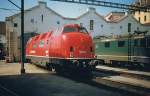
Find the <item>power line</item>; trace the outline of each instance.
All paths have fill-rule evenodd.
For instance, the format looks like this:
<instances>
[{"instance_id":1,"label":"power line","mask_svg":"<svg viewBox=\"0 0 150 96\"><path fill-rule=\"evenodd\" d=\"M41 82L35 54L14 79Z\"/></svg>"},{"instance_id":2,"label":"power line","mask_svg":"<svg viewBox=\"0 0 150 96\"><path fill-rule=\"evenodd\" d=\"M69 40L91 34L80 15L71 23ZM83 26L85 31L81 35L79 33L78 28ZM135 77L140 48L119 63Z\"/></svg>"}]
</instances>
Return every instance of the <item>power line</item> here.
<instances>
[{"instance_id":1,"label":"power line","mask_svg":"<svg viewBox=\"0 0 150 96\"><path fill-rule=\"evenodd\" d=\"M18 8L20 9L22 8L10 0L8 0L8 1Z\"/></svg>"},{"instance_id":2,"label":"power line","mask_svg":"<svg viewBox=\"0 0 150 96\"><path fill-rule=\"evenodd\" d=\"M14 9L4 8L0 8L0 10L12 11L19 11L21 10Z\"/></svg>"},{"instance_id":3,"label":"power line","mask_svg":"<svg viewBox=\"0 0 150 96\"><path fill-rule=\"evenodd\" d=\"M102 1L98 0L49 0L52 1L66 2L70 3L85 4L90 5L101 6L114 8L125 9L135 11L139 10L142 11L149 11L150 9L150 7L144 7L133 5L125 4L121 3L117 3L105 1L100 0Z\"/></svg>"}]
</instances>

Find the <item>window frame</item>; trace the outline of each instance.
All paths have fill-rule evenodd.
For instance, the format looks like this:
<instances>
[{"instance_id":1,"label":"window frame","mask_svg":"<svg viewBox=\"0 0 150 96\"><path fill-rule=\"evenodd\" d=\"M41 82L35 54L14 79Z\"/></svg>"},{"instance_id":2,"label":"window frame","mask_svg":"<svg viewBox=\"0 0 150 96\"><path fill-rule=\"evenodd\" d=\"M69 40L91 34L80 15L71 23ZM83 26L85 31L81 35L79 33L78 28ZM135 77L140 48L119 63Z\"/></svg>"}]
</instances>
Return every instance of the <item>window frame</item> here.
<instances>
[{"instance_id":1,"label":"window frame","mask_svg":"<svg viewBox=\"0 0 150 96\"><path fill-rule=\"evenodd\" d=\"M18 23L14 23L14 27L18 27Z\"/></svg>"},{"instance_id":2,"label":"window frame","mask_svg":"<svg viewBox=\"0 0 150 96\"><path fill-rule=\"evenodd\" d=\"M119 40L117 43L117 46L120 47L125 47L125 43L127 43L123 40Z\"/></svg>"},{"instance_id":3,"label":"window frame","mask_svg":"<svg viewBox=\"0 0 150 96\"><path fill-rule=\"evenodd\" d=\"M110 48L110 42L104 42L104 47L106 48Z\"/></svg>"},{"instance_id":4,"label":"window frame","mask_svg":"<svg viewBox=\"0 0 150 96\"><path fill-rule=\"evenodd\" d=\"M129 23L128 24L128 32L131 32L131 25L133 24Z\"/></svg>"},{"instance_id":5,"label":"window frame","mask_svg":"<svg viewBox=\"0 0 150 96\"><path fill-rule=\"evenodd\" d=\"M144 22L148 21L147 20L146 14L144 17Z\"/></svg>"},{"instance_id":6,"label":"window frame","mask_svg":"<svg viewBox=\"0 0 150 96\"><path fill-rule=\"evenodd\" d=\"M94 30L94 20L90 20L90 30Z\"/></svg>"},{"instance_id":7,"label":"window frame","mask_svg":"<svg viewBox=\"0 0 150 96\"><path fill-rule=\"evenodd\" d=\"M44 20L44 17L42 13L41 15L41 20L42 24Z\"/></svg>"}]
</instances>

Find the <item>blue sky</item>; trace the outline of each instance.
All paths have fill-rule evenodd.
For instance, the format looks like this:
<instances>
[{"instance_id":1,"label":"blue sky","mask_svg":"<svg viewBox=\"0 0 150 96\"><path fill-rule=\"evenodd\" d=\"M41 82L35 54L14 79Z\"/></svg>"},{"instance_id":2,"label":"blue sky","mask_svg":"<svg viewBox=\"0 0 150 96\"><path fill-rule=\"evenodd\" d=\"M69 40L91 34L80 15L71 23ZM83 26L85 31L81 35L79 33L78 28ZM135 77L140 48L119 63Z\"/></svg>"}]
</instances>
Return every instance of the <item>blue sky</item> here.
<instances>
[{"instance_id":1,"label":"blue sky","mask_svg":"<svg viewBox=\"0 0 150 96\"><path fill-rule=\"evenodd\" d=\"M92 7L96 8L96 10L99 14L104 15L105 15L112 11L127 11L125 10L117 9L113 8L109 8L97 6L86 5L80 4L75 4L69 3L59 2L47 0L41 0L39 1L43 1L47 2L47 6L49 7L60 14L66 17L76 17L80 15L86 11L88 7ZM0 4L0 8L14 9L12 10L4 10L0 9L0 21L5 21L5 17L7 17L19 12L19 9L18 9L7 0L0 0L1 1ZM25 9L31 8L32 7L36 5L37 5L39 0L24 0L25 2ZM114 2L119 3L130 4L134 2L135 1L137 0L100 0L103 1ZM12 1L16 4L20 6L20 1L22 0L10 0Z\"/></svg>"}]
</instances>

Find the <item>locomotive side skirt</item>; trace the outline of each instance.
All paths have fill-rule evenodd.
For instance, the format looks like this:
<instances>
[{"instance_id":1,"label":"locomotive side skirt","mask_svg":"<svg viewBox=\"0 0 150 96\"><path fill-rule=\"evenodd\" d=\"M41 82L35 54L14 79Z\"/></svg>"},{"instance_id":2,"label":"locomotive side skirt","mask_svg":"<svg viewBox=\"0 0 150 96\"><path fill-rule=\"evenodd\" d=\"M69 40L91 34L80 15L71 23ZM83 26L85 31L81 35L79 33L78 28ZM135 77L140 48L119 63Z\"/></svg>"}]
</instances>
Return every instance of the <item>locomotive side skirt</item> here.
<instances>
[{"instance_id":1,"label":"locomotive side skirt","mask_svg":"<svg viewBox=\"0 0 150 96\"><path fill-rule=\"evenodd\" d=\"M63 72L61 71L65 72L63 71L67 72L66 71L69 73L81 75L83 73L85 75L90 75L93 69L94 70L95 70L95 66L98 65L98 60L91 58L60 58L56 57L40 56L34 56L28 55L27 57L30 61L30 62L39 66L42 66L47 68L51 70L54 69L55 69L56 72Z\"/></svg>"}]
</instances>

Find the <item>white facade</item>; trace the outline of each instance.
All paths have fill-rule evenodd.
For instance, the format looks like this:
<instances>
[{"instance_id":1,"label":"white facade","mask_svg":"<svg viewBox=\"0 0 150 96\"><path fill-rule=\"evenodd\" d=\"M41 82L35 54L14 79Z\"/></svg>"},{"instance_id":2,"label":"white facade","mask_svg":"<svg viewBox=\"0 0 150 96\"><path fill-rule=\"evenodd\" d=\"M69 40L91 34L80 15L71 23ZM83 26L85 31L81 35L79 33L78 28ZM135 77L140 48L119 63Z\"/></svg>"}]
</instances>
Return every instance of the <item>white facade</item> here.
<instances>
[{"instance_id":1,"label":"white facade","mask_svg":"<svg viewBox=\"0 0 150 96\"><path fill-rule=\"evenodd\" d=\"M147 29L147 26L144 26L142 25L133 18L132 15L127 15L121 18L122 20L118 20L118 22L110 22L102 16L96 12L97 11L93 8L90 8L82 15L76 18L67 18L62 16L51 9L47 7L46 3L40 1L38 5L30 9L25 11L25 33L35 32L39 33L54 29L65 24L77 23L79 24L81 23L86 27L93 37L95 36L102 35L110 35L115 34L117 35L124 34L126 33L128 28L127 24L130 23L132 24L132 31L137 30L137 28L138 26L140 30L150 30L150 28ZM12 22L11 26L12 26L14 31L17 32L18 36L20 35L20 14L17 14L8 18L13 18L11 24ZM94 20L93 30L89 30L90 28L90 20ZM18 24L17 25L17 27L14 27L14 23Z\"/></svg>"},{"instance_id":2,"label":"white facade","mask_svg":"<svg viewBox=\"0 0 150 96\"><path fill-rule=\"evenodd\" d=\"M63 25L68 24L76 23L77 24L81 24L81 22L83 26L87 28L87 29L90 33L92 37L98 36L102 36L119 35L127 35L128 33L128 23L131 23L132 32L133 32L138 29L141 31L150 31L150 26L145 26L136 21L136 19L131 15L126 15L121 18L120 19L120 20L113 22L111 22L105 19L106 18L97 13L95 9L93 8L89 8L85 13L80 16L76 18L67 18L57 13L51 9L47 7L46 3L41 1L40 0L39 5L38 5L25 11L24 18L25 18L24 23L24 27L25 33L40 33L55 29ZM11 41L18 42L18 36L20 36L21 31L20 27L21 23L21 18L19 13L12 16L6 18L6 28L7 46L9 50L11 47ZM12 44L13 46L14 52L10 53L9 51L9 53L15 55L19 53L17 47L20 46L19 43L14 43ZM93 20L93 30L90 30L90 20ZM13 40L9 38L14 38Z\"/></svg>"}]
</instances>

